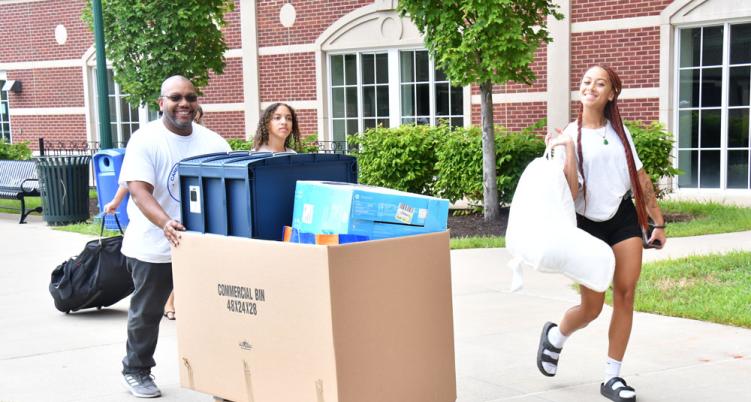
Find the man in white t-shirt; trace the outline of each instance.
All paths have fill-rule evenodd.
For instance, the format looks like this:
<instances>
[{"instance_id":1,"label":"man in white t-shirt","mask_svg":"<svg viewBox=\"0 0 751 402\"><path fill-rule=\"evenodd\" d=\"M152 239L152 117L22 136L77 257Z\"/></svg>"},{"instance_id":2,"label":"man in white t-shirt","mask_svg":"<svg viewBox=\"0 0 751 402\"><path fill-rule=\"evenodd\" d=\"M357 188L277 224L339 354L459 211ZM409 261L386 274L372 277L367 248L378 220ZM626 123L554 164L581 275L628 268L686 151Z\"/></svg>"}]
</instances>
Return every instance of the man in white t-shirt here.
<instances>
[{"instance_id":1,"label":"man in white t-shirt","mask_svg":"<svg viewBox=\"0 0 751 402\"><path fill-rule=\"evenodd\" d=\"M130 301L127 335L126 354L122 362L124 384L133 395L139 397L157 397L162 394L151 377L151 368L156 364L153 357L157 343L159 328L164 305L173 287L170 244L178 245L180 237L179 231L186 230L178 220L180 216L179 185L177 174L177 165L180 160L196 155L217 152L230 152L230 146L220 135L193 122L198 105L195 87L186 77L174 76L163 81L159 103L163 118L147 124L133 134L128 144L119 179L121 185L127 184L131 197L127 210L130 222L123 241L122 252L127 258L128 268L132 274L135 289Z\"/></svg>"}]
</instances>

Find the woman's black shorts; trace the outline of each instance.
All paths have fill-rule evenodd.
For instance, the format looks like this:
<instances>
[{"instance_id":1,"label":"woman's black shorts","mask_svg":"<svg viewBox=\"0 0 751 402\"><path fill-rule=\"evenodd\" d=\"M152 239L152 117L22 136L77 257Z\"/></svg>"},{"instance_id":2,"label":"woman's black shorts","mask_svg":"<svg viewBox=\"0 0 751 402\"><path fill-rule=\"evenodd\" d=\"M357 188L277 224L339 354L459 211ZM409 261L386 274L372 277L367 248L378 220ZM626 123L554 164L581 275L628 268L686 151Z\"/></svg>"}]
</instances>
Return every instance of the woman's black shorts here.
<instances>
[{"instance_id":1,"label":"woman's black shorts","mask_svg":"<svg viewBox=\"0 0 751 402\"><path fill-rule=\"evenodd\" d=\"M577 227L583 230L606 243L611 247L619 242L632 237L642 237L642 233L638 223L637 213L633 203L630 198L626 197L621 203L615 215L610 220L599 222L593 221L577 213Z\"/></svg>"}]
</instances>

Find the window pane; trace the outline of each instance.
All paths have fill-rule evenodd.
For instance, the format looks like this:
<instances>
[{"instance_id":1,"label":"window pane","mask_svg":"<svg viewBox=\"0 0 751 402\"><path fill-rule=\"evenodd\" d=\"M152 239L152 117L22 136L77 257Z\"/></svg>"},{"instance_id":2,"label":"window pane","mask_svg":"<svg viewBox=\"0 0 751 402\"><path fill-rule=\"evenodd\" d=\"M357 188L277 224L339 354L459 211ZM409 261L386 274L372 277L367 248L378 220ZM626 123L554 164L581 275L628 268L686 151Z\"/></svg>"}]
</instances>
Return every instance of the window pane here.
<instances>
[{"instance_id":1,"label":"window pane","mask_svg":"<svg viewBox=\"0 0 751 402\"><path fill-rule=\"evenodd\" d=\"M333 85L338 86L344 84L344 74L343 55L336 55L331 57L332 84Z\"/></svg>"},{"instance_id":2,"label":"window pane","mask_svg":"<svg viewBox=\"0 0 751 402\"><path fill-rule=\"evenodd\" d=\"M8 113L7 107L5 102L0 102L0 115L4 116L5 115ZM0 91L0 92L4 92L5 91ZM4 120L4 117L3 118Z\"/></svg>"},{"instance_id":3,"label":"window pane","mask_svg":"<svg viewBox=\"0 0 751 402\"><path fill-rule=\"evenodd\" d=\"M721 130L721 110L701 110L701 148L720 148Z\"/></svg>"},{"instance_id":4,"label":"window pane","mask_svg":"<svg viewBox=\"0 0 751 402\"><path fill-rule=\"evenodd\" d=\"M364 119L363 122L363 130L366 130L370 128L375 128L376 126L376 120L374 119Z\"/></svg>"},{"instance_id":5,"label":"window pane","mask_svg":"<svg viewBox=\"0 0 751 402\"><path fill-rule=\"evenodd\" d=\"M451 87L451 115L463 115L463 87Z\"/></svg>"},{"instance_id":6,"label":"window pane","mask_svg":"<svg viewBox=\"0 0 751 402\"><path fill-rule=\"evenodd\" d=\"M749 106L749 94L751 87L751 67L747 66L745 67L732 67L729 69L730 73L729 84L729 106Z\"/></svg>"},{"instance_id":7,"label":"window pane","mask_svg":"<svg viewBox=\"0 0 751 402\"><path fill-rule=\"evenodd\" d=\"M401 85L401 102L402 116L414 116L414 85L409 84L407 85Z\"/></svg>"},{"instance_id":8,"label":"window pane","mask_svg":"<svg viewBox=\"0 0 751 402\"><path fill-rule=\"evenodd\" d=\"M699 111L695 110L691 111L679 111L679 148L698 148L698 143Z\"/></svg>"},{"instance_id":9,"label":"window pane","mask_svg":"<svg viewBox=\"0 0 751 402\"><path fill-rule=\"evenodd\" d=\"M401 82L414 82L414 63L413 56L414 52L408 51L401 51L400 54L400 64L401 78Z\"/></svg>"},{"instance_id":10,"label":"window pane","mask_svg":"<svg viewBox=\"0 0 751 402\"><path fill-rule=\"evenodd\" d=\"M332 114L334 118L344 117L345 113L344 106L344 88L332 88Z\"/></svg>"},{"instance_id":11,"label":"window pane","mask_svg":"<svg viewBox=\"0 0 751 402\"><path fill-rule=\"evenodd\" d=\"M375 66L374 55L370 54L361 54L362 78L362 84L373 84L375 81Z\"/></svg>"},{"instance_id":12,"label":"window pane","mask_svg":"<svg viewBox=\"0 0 751 402\"><path fill-rule=\"evenodd\" d=\"M116 99L113 95L108 97L110 121L113 122L117 122L117 110Z\"/></svg>"},{"instance_id":13,"label":"window pane","mask_svg":"<svg viewBox=\"0 0 751 402\"><path fill-rule=\"evenodd\" d=\"M695 28L691 29L681 29L681 48L680 67L690 67L699 65L700 55L701 28Z\"/></svg>"},{"instance_id":14,"label":"window pane","mask_svg":"<svg viewBox=\"0 0 751 402\"><path fill-rule=\"evenodd\" d=\"M346 94L346 117L357 117L358 113L357 100L357 87L345 88Z\"/></svg>"},{"instance_id":15,"label":"window pane","mask_svg":"<svg viewBox=\"0 0 751 402\"><path fill-rule=\"evenodd\" d=\"M389 120L387 119L379 119L378 118L377 123L380 127L388 128L389 126Z\"/></svg>"},{"instance_id":16,"label":"window pane","mask_svg":"<svg viewBox=\"0 0 751 402\"><path fill-rule=\"evenodd\" d=\"M444 73L440 69L436 68L435 71L435 81L448 81L448 79Z\"/></svg>"},{"instance_id":17,"label":"window pane","mask_svg":"<svg viewBox=\"0 0 751 402\"><path fill-rule=\"evenodd\" d=\"M701 167L700 172L700 188L719 188L720 180L720 151L700 151L700 159Z\"/></svg>"},{"instance_id":18,"label":"window pane","mask_svg":"<svg viewBox=\"0 0 751 402\"><path fill-rule=\"evenodd\" d=\"M416 51L415 54L416 79L418 82L425 81L429 81L429 59L427 51Z\"/></svg>"},{"instance_id":19,"label":"window pane","mask_svg":"<svg viewBox=\"0 0 751 402\"><path fill-rule=\"evenodd\" d=\"M739 147L749 147L749 111L748 107L743 109L729 109L728 114L729 121L728 128L728 147L732 148Z\"/></svg>"},{"instance_id":20,"label":"window pane","mask_svg":"<svg viewBox=\"0 0 751 402\"><path fill-rule=\"evenodd\" d=\"M696 188L698 185L698 151L679 151L679 169L685 173L678 177L678 185L682 188Z\"/></svg>"},{"instance_id":21,"label":"window pane","mask_svg":"<svg viewBox=\"0 0 751 402\"><path fill-rule=\"evenodd\" d=\"M0 101L6 101L7 99L7 91L4 91L0 90ZM4 80L0 80L0 89L4 86L5 82Z\"/></svg>"},{"instance_id":22,"label":"window pane","mask_svg":"<svg viewBox=\"0 0 751 402\"><path fill-rule=\"evenodd\" d=\"M749 188L748 186L749 170L748 151L728 151L727 183L727 188L740 188L744 189Z\"/></svg>"},{"instance_id":23,"label":"window pane","mask_svg":"<svg viewBox=\"0 0 751 402\"><path fill-rule=\"evenodd\" d=\"M719 26L717 27L712 27L704 28L703 47L703 57L702 64L703 66L714 65L721 65L722 63L723 26Z\"/></svg>"},{"instance_id":24,"label":"window pane","mask_svg":"<svg viewBox=\"0 0 751 402\"><path fill-rule=\"evenodd\" d=\"M376 82L379 83L384 84L388 83L388 53L376 54Z\"/></svg>"},{"instance_id":25,"label":"window pane","mask_svg":"<svg viewBox=\"0 0 751 402\"><path fill-rule=\"evenodd\" d=\"M416 84L416 107L417 115L421 115L426 116L430 114L429 95L429 84Z\"/></svg>"},{"instance_id":26,"label":"window pane","mask_svg":"<svg viewBox=\"0 0 751 402\"><path fill-rule=\"evenodd\" d=\"M415 124L415 119L413 118L402 118L402 124Z\"/></svg>"},{"instance_id":27,"label":"window pane","mask_svg":"<svg viewBox=\"0 0 751 402\"><path fill-rule=\"evenodd\" d=\"M333 137L334 141L344 141L346 137L345 121L343 120L334 120L333 125Z\"/></svg>"},{"instance_id":28,"label":"window pane","mask_svg":"<svg viewBox=\"0 0 751 402\"><path fill-rule=\"evenodd\" d=\"M421 125L428 125L430 124L430 120L429 117L425 116L418 116L416 119L416 124Z\"/></svg>"},{"instance_id":29,"label":"window pane","mask_svg":"<svg viewBox=\"0 0 751 402\"><path fill-rule=\"evenodd\" d=\"M730 63L732 64L751 63L751 24L744 24L742 25L732 25L730 33L731 38L730 57Z\"/></svg>"},{"instance_id":30,"label":"window pane","mask_svg":"<svg viewBox=\"0 0 751 402\"><path fill-rule=\"evenodd\" d=\"M345 61L345 85L357 85L357 74L356 59L356 55L352 54L344 55Z\"/></svg>"},{"instance_id":31,"label":"window pane","mask_svg":"<svg viewBox=\"0 0 751 402\"><path fill-rule=\"evenodd\" d=\"M376 91L377 97L377 115L380 117L389 116L389 95L388 86L378 86Z\"/></svg>"},{"instance_id":32,"label":"window pane","mask_svg":"<svg viewBox=\"0 0 751 402\"><path fill-rule=\"evenodd\" d=\"M130 109L131 111L130 105L125 101L121 99L120 101L121 117L121 122L130 122L131 120Z\"/></svg>"},{"instance_id":33,"label":"window pane","mask_svg":"<svg viewBox=\"0 0 751 402\"><path fill-rule=\"evenodd\" d=\"M376 111L375 102L376 102L375 95L375 87L363 87L362 91L363 95L363 117L376 117Z\"/></svg>"},{"instance_id":34,"label":"window pane","mask_svg":"<svg viewBox=\"0 0 751 402\"><path fill-rule=\"evenodd\" d=\"M347 122L347 134L354 134L358 133L358 121L355 119L348 119Z\"/></svg>"},{"instance_id":35,"label":"window pane","mask_svg":"<svg viewBox=\"0 0 751 402\"><path fill-rule=\"evenodd\" d=\"M702 75L702 100L701 107L717 107L721 105L722 72L722 68L711 68L707 69L704 69Z\"/></svg>"},{"instance_id":36,"label":"window pane","mask_svg":"<svg viewBox=\"0 0 751 402\"><path fill-rule=\"evenodd\" d=\"M454 127L463 127L463 118L452 118L451 121L451 126Z\"/></svg>"},{"instance_id":37,"label":"window pane","mask_svg":"<svg viewBox=\"0 0 751 402\"><path fill-rule=\"evenodd\" d=\"M113 76L113 72L111 69L107 69L107 82L109 94L115 94L115 85Z\"/></svg>"},{"instance_id":38,"label":"window pane","mask_svg":"<svg viewBox=\"0 0 751 402\"><path fill-rule=\"evenodd\" d=\"M680 72L680 83L679 104L679 108L699 107L699 84L700 70L696 69L694 70L684 70Z\"/></svg>"},{"instance_id":39,"label":"window pane","mask_svg":"<svg viewBox=\"0 0 751 402\"><path fill-rule=\"evenodd\" d=\"M436 116L445 116L449 115L449 83L444 83L435 85L436 105Z\"/></svg>"}]
</instances>

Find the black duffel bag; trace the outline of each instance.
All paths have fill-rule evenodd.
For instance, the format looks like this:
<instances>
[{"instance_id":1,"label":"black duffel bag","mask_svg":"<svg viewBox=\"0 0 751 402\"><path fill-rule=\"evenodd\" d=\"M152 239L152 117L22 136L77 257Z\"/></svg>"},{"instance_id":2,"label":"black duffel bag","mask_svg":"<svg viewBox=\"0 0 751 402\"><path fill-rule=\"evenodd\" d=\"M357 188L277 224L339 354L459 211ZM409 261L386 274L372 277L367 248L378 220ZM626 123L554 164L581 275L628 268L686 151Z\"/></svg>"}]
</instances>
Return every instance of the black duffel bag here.
<instances>
[{"instance_id":1,"label":"black duffel bag","mask_svg":"<svg viewBox=\"0 0 751 402\"><path fill-rule=\"evenodd\" d=\"M126 266L126 257L120 252L123 238L119 221L116 214L115 219L121 235L106 238L102 238L104 227L104 217L102 223L99 239L88 242L83 250L79 255L64 262L53 270L49 287L55 306L59 311L67 313L88 308L98 308L110 306L131 294L134 289L132 277Z\"/></svg>"}]
</instances>

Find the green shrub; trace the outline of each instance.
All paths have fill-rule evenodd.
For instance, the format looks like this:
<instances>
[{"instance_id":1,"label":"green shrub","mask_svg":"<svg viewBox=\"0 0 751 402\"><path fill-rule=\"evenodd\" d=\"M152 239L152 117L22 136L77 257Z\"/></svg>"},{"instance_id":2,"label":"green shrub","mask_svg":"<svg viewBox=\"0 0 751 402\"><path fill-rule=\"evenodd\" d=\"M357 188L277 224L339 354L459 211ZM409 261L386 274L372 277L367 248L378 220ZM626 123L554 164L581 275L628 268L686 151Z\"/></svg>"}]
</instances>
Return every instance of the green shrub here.
<instances>
[{"instance_id":1,"label":"green shrub","mask_svg":"<svg viewBox=\"0 0 751 402\"><path fill-rule=\"evenodd\" d=\"M305 153L319 153L318 135L315 133L312 134L301 136L301 149L298 150L298 152Z\"/></svg>"},{"instance_id":2,"label":"green shrub","mask_svg":"<svg viewBox=\"0 0 751 402\"><path fill-rule=\"evenodd\" d=\"M644 169L649 175L655 188L655 192L658 198L663 198L666 194L670 192L670 188L662 188L658 185L659 181L662 177L679 175L683 172L673 167L671 154L673 149L673 136L665 130L659 122L654 122L650 124L646 124L642 122L628 121L623 122L628 128L634 141L634 144Z\"/></svg>"},{"instance_id":3,"label":"green shrub","mask_svg":"<svg viewBox=\"0 0 751 402\"><path fill-rule=\"evenodd\" d=\"M241 139L232 138L227 140L230 146L233 151L247 150L251 150L253 147L253 143L252 141L248 141Z\"/></svg>"},{"instance_id":4,"label":"green shrub","mask_svg":"<svg viewBox=\"0 0 751 402\"><path fill-rule=\"evenodd\" d=\"M404 125L397 128L378 128L370 129L362 133L348 136L348 148L351 154L358 158L359 179L360 183L391 188L414 193L425 194L431 194L436 170L436 154L435 150L439 142L448 137L451 130L446 126L432 127L420 125Z\"/></svg>"},{"instance_id":5,"label":"green shrub","mask_svg":"<svg viewBox=\"0 0 751 402\"><path fill-rule=\"evenodd\" d=\"M436 195L446 198L453 202L466 197L474 205L481 205L483 198L483 178L482 135L480 127L473 127L468 129L456 129L437 149L438 159L436 164L437 178L435 185ZM545 121L541 121L517 134L498 126L496 128L496 150L497 184L499 202L506 203L510 202L523 170L536 157L541 156L545 148L544 141L534 133Z\"/></svg>"},{"instance_id":6,"label":"green shrub","mask_svg":"<svg viewBox=\"0 0 751 402\"><path fill-rule=\"evenodd\" d=\"M7 143L4 139L0 139L0 160L27 160L31 159L32 152L29 147L27 142L22 142L14 144Z\"/></svg>"}]
</instances>

